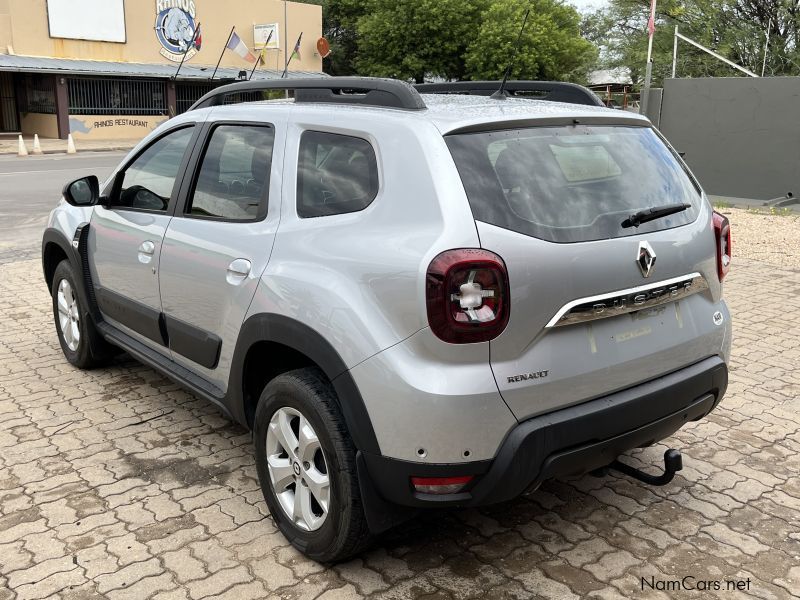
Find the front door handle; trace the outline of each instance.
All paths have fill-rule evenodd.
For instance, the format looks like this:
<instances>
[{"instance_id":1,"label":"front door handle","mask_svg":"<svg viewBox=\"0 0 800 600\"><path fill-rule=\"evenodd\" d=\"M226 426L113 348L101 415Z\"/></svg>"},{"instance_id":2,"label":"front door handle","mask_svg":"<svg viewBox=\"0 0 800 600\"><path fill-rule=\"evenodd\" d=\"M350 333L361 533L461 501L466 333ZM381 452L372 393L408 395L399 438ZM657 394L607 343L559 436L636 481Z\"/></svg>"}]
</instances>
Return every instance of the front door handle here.
<instances>
[{"instance_id":1,"label":"front door handle","mask_svg":"<svg viewBox=\"0 0 800 600\"><path fill-rule=\"evenodd\" d=\"M234 260L228 267L226 280L233 285L237 285L250 275L252 266L250 261L242 258Z\"/></svg>"},{"instance_id":2,"label":"front door handle","mask_svg":"<svg viewBox=\"0 0 800 600\"><path fill-rule=\"evenodd\" d=\"M138 261L144 264L149 264L152 260L153 256L155 252L155 246L154 242L148 240L143 242L142 242L138 249Z\"/></svg>"}]
</instances>

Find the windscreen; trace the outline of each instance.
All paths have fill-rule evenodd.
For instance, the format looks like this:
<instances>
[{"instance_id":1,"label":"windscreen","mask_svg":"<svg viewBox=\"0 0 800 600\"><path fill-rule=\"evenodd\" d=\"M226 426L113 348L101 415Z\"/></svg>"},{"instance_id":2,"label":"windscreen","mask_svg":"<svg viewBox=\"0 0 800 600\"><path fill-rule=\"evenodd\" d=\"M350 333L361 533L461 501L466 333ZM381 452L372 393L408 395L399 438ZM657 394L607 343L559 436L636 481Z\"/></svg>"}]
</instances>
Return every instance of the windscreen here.
<instances>
[{"instance_id":1,"label":"windscreen","mask_svg":"<svg viewBox=\"0 0 800 600\"><path fill-rule=\"evenodd\" d=\"M462 180L476 220L549 241L562 243L598 240L668 229L693 222L697 216L701 196L697 187L670 150L649 127L576 125L556 127L542 127L449 135L446 139ZM625 228L621 225L631 214L643 209L681 203L691 204L687 210L634 227Z\"/></svg>"}]
</instances>

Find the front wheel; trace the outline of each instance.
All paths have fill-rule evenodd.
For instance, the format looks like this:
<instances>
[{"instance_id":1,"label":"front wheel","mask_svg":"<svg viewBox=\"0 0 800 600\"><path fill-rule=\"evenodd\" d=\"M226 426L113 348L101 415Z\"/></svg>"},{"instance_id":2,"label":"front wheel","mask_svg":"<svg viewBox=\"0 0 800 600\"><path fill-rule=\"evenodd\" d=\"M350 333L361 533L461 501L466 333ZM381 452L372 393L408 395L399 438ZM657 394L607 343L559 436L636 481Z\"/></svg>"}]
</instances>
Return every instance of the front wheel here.
<instances>
[{"instance_id":1,"label":"front wheel","mask_svg":"<svg viewBox=\"0 0 800 600\"><path fill-rule=\"evenodd\" d=\"M370 536L362 506L356 468L355 450L342 418L332 386L322 372L315 368L304 368L281 375L268 384L262 393L255 415L254 434L256 464L264 497L274 521L289 542L310 558L322 562L334 562L344 560L364 549L369 542Z\"/></svg>"},{"instance_id":2,"label":"front wheel","mask_svg":"<svg viewBox=\"0 0 800 600\"><path fill-rule=\"evenodd\" d=\"M52 285L52 302L55 325L62 351L69 362L78 368L87 369L103 364L112 353L110 346L99 337L85 309L82 305L77 286L78 282L68 260L62 260L55 269ZM90 338L104 351L102 356L95 356L92 352Z\"/></svg>"}]
</instances>

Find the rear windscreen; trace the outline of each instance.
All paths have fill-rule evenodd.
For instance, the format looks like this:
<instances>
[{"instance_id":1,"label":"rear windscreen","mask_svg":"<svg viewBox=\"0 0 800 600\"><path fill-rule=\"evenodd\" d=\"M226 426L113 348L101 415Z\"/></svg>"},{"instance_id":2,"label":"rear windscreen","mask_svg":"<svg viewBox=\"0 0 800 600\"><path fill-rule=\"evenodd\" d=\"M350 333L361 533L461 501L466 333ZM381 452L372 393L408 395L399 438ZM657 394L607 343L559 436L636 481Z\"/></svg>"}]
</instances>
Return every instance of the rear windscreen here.
<instances>
[{"instance_id":1,"label":"rear windscreen","mask_svg":"<svg viewBox=\"0 0 800 600\"><path fill-rule=\"evenodd\" d=\"M667 229L691 223L697 218L701 193L671 151L649 127L577 126L543 127L449 135L446 139L464 185L475 219L510 230L553 242L578 242L612 238ZM624 228L622 224L632 213L652 207L680 203L692 204L688 210L634 227Z\"/></svg>"}]
</instances>

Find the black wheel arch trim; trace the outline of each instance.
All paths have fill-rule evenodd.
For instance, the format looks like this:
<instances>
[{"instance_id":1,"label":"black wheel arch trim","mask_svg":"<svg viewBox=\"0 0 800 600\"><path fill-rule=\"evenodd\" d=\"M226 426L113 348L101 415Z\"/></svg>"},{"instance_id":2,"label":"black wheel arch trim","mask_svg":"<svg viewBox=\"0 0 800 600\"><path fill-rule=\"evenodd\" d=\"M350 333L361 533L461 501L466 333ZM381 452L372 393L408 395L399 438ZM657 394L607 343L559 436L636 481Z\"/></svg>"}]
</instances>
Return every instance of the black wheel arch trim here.
<instances>
[{"instance_id":1,"label":"black wheel arch trim","mask_svg":"<svg viewBox=\"0 0 800 600\"><path fill-rule=\"evenodd\" d=\"M88 265L88 258L85 252L86 243L90 225L85 221L78 226L71 241L59 230L51 227L47 228L43 234L42 245L42 264L45 281L48 282L47 266L45 258L48 246L54 244L62 250L70 264L74 277L79 278L80 284L76 286L76 291L83 314L83 318L88 319L95 327L91 328L88 338L92 355L97 358L103 358L107 352L103 345L102 335L96 329L97 324L103 321L99 311Z\"/></svg>"},{"instance_id":2,"label":"black wheel arch trim","mask_svg":"<svg viewBox=\"0 0 800 600\"><path fill-rule=\"evenodd\" d=\"M242 326L233 355L228 388L228 402L231 412L239 423L246 424L245 403L243 379L245 358L252 346L260 342L272 342L281 344L301 353L318 365L332 383L336 392L345 421L356 448L365 452L380 454L379 445L363 399L355 382L341 356L322 335L307 325L284 315L264 313L250 316Z\"/></svg>"},{"instance_id":3,"label":"black wheel arch trim","mask_svg":"<svg viewBox=\"0 0 800 600\"><path fill-rule=\"evenodd\" d=\"M60 248L69 260L74 272L78 274L82 272L79 255L71 242L60 230L50 227L44 231L42 241L42 265L44 278L49 287L46 259L45 259L48 246L54 245Z\"/></svg>"}]
</instances>

